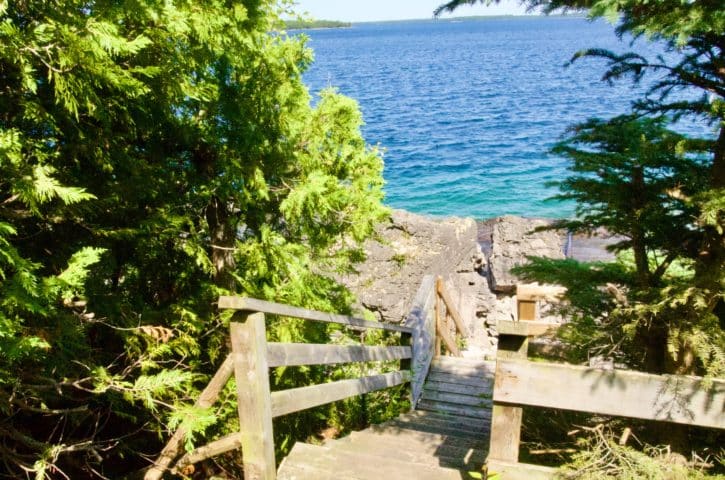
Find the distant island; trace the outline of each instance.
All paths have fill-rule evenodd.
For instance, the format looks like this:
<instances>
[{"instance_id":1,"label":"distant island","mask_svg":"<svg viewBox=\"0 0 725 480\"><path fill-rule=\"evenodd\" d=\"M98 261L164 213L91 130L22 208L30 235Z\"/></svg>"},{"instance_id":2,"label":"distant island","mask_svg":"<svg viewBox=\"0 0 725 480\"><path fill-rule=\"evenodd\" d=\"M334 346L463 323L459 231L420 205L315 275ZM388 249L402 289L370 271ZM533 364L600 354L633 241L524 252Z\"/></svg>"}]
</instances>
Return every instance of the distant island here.
<instances>
[{"instance_id":1,"label":"distant island","mask_svg":"<svg viewBox=\"0 0 725 480\"><path fill-rule=\"evenodd\" d=\"M352 26L351 22L346 22L330 20L286 20L285 23L286 28L291 30L298 29L327 28L347 28Z\"/></svg>"}]
</instances>

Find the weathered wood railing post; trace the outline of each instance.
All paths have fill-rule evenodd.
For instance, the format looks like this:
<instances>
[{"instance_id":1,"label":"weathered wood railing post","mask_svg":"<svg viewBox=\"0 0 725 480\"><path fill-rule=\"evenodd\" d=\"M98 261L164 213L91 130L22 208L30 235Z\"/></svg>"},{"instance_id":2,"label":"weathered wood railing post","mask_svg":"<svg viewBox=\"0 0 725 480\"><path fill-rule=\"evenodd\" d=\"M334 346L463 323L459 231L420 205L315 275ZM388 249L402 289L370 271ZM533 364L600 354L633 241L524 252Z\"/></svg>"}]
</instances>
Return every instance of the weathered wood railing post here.
<instances>
[{"instance_id":1,"label":"weathered wood railing post","mask_svg":"<svg viewBox=\"0 0 725 480\"><path fill-rule=\"evenodd\" d=\"M529 336L540 335L552 326L537 322L537 300L550 296L560 295L563 289L555 287L523 286L519 285L517 289L517 322L499 322L498 331L497 364L495 376L495 383L503 381L504 373L500 371L499 362L510 360L526 360L528 355ZM489 463L497 461L514 463L518 462L521 428L523 412L522 407L509 405L494 400L492 416L489 457Z\"/></svg>"},{"instance_id":2,"label":"weathered wood railing post","mask_svg":"<svg viewBox=\"0 0 725 480\"><path fill-rule=\"evenodd\" d=\"M494 401L493 405L491 427L489 455L489 463L493 460L507 462L518 462L520 434L522 419L522 408L498 403ZM499 324L499 331L497 355L497 367L495 377L495 381L499 380L498 361L503 360L527 359L528 336L505 331Z\"/></svg>"},{"instance_id":3,"label":"weathered wood railing post","mask_svg":"<svg viewBox=\"0 0 725 480\"><path fill-rule=\"evenodd\" d=\"M263 313L241 313L236 314L230 326L232 352L234 360L234 370L236 382L244 472L245 480L274 480L276 476L276 467L274 450L270 386L268 372L267 350L265 320Z\"/></svg>"},{"instance_id":4,"label":"weathered wood railing post","mask_svg":"<svg viewBox=\"0 0 725 480\"><path fill-rule=\"evenodd\" d=\"M412 305L411 310L405 322L406 326L412 328L411 337L412 348L411 369L412 374L411 387L411 408L415 409L418 401L422 394L423 385L427 376L431 361L435 354L436 330L436 321L435 304L437 296L435 292L435 281L433 276L427 274L423 279Z\"/></svg>"}]
</instances>

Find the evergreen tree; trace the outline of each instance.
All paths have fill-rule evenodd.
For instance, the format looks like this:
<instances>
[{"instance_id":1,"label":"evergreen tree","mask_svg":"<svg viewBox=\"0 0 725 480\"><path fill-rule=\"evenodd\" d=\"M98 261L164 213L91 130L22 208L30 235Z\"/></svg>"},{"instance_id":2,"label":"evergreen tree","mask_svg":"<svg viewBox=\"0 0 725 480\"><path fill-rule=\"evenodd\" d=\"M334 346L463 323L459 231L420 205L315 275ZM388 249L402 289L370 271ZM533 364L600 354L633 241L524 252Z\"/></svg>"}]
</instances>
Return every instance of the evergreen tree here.
<instances>
[{"instance_id":1,"label":"evergreen tree","mask_svg":"<svg viewBox=\"0 0 725 480\"><path fill-rule=\"evenodd\" d=\"M712 313L701 307L673 302L692 282L692 267L697 260L701 231L694 227L692 220L699 210L687 199L706 191L711 159L705 154L712 142L691 140L665 128L663 120L620 117L608 121L590 120L571 129L572 136L559 143L552 151L570 159L572 175L556 184L562 192L554 198L576 201L576 219L556 221L551 227L577 232L592 233L601 228L624 239L611 247L616 252L632 252L632 276L623 282L620 274L597 277L600 285L612 282L625 286L629 299L603 307L601 311L592 313L597 317L610 316L609 330L604 334L623 343L629 341L627 362L652 373L692 373L697 369L696 360L701 367L710 367L710 374L721 375L723 371L717 360L723 355L722 333L713 322ZM526 276L545 275L551 264L544 261L527 270ZM573 268L576 272L582 267L561 262L559 269ZM702 328L708 336L695 342L691 339L699 335ZM686 349L690 350L687 362L677 354ZM565 281L571 275L558 271ZM699 155L694 153L697 148L703 152Z\"/></svg>"},{"instance_id":2,"label":"evergreen tree","mask_svg":"<svg viewBox=\"0 0 725 480\"><path fill-rule=\"evenodd\" d=\"M225 411L199 411L187 408L225 354L226 321L211 306L220 293L235 292L326 310L346 310L351 296L330 277L361 257L360 245L387 211L381 206L382 162L379 152L366 146L360 134L361 115L354 101L327 90L314 108L300 76L312 59L302 37L291 37L278 30L280 9L273 0L162 2L144 0L83 2L75 0L49 2L0 0L0 409L0 471L13 478L32 473L36 478L105 476L115 478L148 465L141 455L155 456L168 426L185 425L194 434L225 431ZM278 324L273 334L299 336L309 332Z\"/></svg>"},{"instance_id":3,"label":"evergreen tree","mask_svg":"<svg viewBox=\"0 0 725 480\"><path fill-rule=\"evenodd\" d=\"M551 151L572 160L568 170L574 174L561 181L549 184L559 188L562 193L553 198L560 200L572 200L576 202L576 218L554 222L556 228L577 232L593 233L602 228L625 239L612 246L614 251L632 250L637 284L643 288L658 286L671 263L679 257L693 257L693 243L698 237L691 227L693 217L698 212L691 203L684 200L706 189L705 179L710 165L703 152L699 155L693 153L694 146L706 151L708 142L696 142L665 128L663 119L640 119L625 116L606 121L594 119L570 128L571 136L555 146ZM667 252L666 258L658 258L663 252Z\"/></svg>"},{"instance_id":4,"label":"evergreen tree","mask_svg":"<svg viewBox=\"0 0 725 480\"><path fill-rule=\"evenodd\" d=\"M665 230L673 219L667 208L675 201L691 217L684 231L679 224L666 247L666 256L672 259L683 254L694 262L694 273L689 285L671 289L660 300L640 303L638 311L645 316L666 310L686 314L692 332L699 325L725 325L725 107L725 10L719 1L701 0L688 1L670 0L653 2L642 0L524 0L527 6L551 12L561 9L587 10L590 18L606 18L616 25L616 31L619 36L645 37L663 47L666 54L651 60L633 52L621 54L594 48L575 53L571 61L586 57L605 58L608 67L602 80L613 81L629 76L636 82L642 81L648 73L657 76L645 96L633 104L634 114L655 117L664 116L675 120L687 116L714 127L714 140L705 144L710 159L707 173L690 195L676 188L670 189L670 200L662 199L659 213L650 217L649 226L658 224L660 230ZM696 343L710 365L717 365L725 346L721 335L717 335L708 342L680 337L680 330L674 325L666 343L669 371L684 373L696 370L692 349ZM609 218L607 227L616 231L626 231L635 250L641 285L649 284L653 279L645 261L644 248L636 246L638 224L624 218ZM604 194L612 198L619 195L619 202L631 202L626 191L617 190L615 184L609 184L613 189L606 192L575 189L563 194L580 202L580 213ZM454 0L440 6L435 13L454 10L462 4L499 3L495 0ZM606 154L596 159L603 170L610 168L616 156ZM681 149L694 148L696 153L702 150L703 142L682 142ZM600 135L606 134L606 127L602 125L592 131ZM642 150L641 162L645 162L647 152ZM690 178L683 177L680 183L689 184ZM661 346L662 334L654 342ZM609 153L614 155L619 147L615 147ZM662 273L662 268L657 267L654 273Z\"/></svg>"},{"instance_id":5,"label":"evergreen tree","mask_svg":"<svg viewBox=\"0 0 725 480\"><path fill-rule=\"evenodd\" d=\"M522 0L530 8L551 12L561 10L587 10L590 19L605 18L615 25L618 36L644 37L664 48L665 54L649 59L635 52L617 53L595 47L575 53L572 62L585 57L604 59L608 64L602 79L611 82L627 77L638 83L645 78L654 78L643 98L632 104L635 115L676 120L686 116L714 129L713 141L680 141L673 157L670 142L678 142L672 133L657 132L651 120L635 123L593 121L578 130L555 150L572 158L574 171L583 173L561 182L562 197L577 200L579 219L559 224L586 231L598 224L629 238L617 247L630 247L634 253L635 278L626 294L613 285L622 280L621 269L605 268L612 276L610 280L594 271L602 266L583 267L575 263L536 261L528 270L530 279L572 281L572 271L588 270L585 277L595 279L600 287L614 289L616 301L603 301L600 295L574 282L572 300L584 300L583 313L574 327L610 344L611 349L630 343L629 362L655 373L706 373L712 376L725 375L725 11L720 0ZM670 426L662 429L660 441L672 441L674 448L689 454L686 430ZM705 147L707 158L705 175L667 163L700 154ZM463 4L495 3L499 0L452 0L440 6L434 14L454 10ZM646 179L653 158L658 159L654 169L661 177ZM594 303L602 310L592 318ZM623 178L606 177L615 173Z\"/></svg>"}]
</instances>

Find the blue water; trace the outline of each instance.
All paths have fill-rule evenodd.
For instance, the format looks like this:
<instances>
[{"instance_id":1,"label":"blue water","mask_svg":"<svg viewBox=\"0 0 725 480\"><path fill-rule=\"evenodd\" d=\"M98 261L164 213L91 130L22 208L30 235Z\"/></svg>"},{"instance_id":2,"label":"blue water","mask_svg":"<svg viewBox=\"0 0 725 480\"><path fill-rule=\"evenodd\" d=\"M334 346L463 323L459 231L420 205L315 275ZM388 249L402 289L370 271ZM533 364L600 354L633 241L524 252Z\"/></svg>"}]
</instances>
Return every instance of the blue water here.
<instances>
[{"instance_id":1,"label":"blue water","mask_svg":"<svg viewBox=\"0 0 725 480\"><path fill-rule=\"evenodd\" d=\"M566 160L546 153L568 126L592 117L608 117L627 112L631 102L643 92L626 81L610 86L600 80L605 65L600 61L584 59L567 68L562 67L577 50L596 46L621 51L629 50L629 42L618 41L610 24L571 17L529 17L454 21L428 21L358 24L348 29L307 30L316 61L304 77L313 92L332 85L359 102L366 122L363 132L368 143L385 148L386 204L423 214L470 216L481 219L506 214L553 218L572 215L573 204L545 200L557 191L544 184L566 176Z\"/></svg>"}]
</instances>

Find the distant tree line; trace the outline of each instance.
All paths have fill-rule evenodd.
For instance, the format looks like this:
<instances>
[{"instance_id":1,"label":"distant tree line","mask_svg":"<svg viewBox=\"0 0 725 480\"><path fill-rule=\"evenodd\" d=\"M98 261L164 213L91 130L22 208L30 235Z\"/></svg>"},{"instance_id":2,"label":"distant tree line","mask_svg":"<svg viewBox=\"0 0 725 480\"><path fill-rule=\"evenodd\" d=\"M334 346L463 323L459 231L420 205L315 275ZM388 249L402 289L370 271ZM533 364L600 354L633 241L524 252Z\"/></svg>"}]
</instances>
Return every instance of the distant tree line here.
<instances>
[{"instance_id":1,"label":"distant tree line","mask_svg":"<svg viewBox=\"0 0 725 480\"><path fill-rule=\"evenodd\" d=\"M352 26L352 23L339 21L327 20L286 20L284 24L286 28L291 30L296 29L330 28L347 28Z\"/></svg>"}]
</instances>

